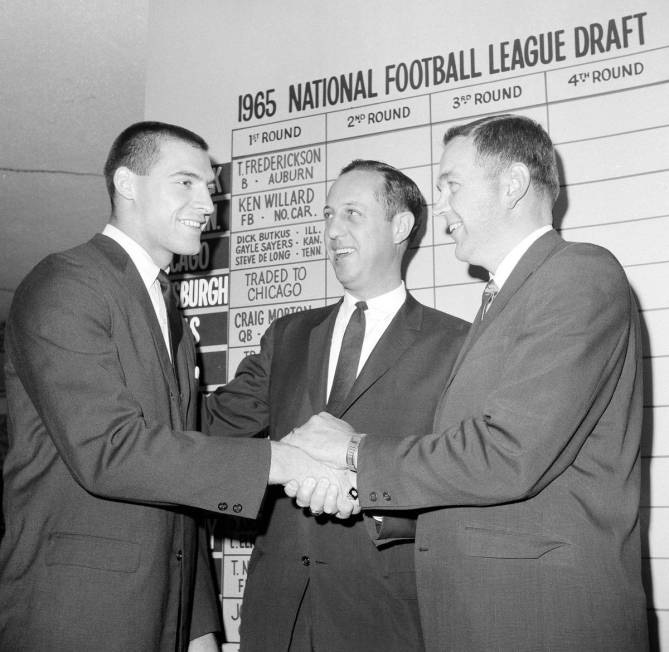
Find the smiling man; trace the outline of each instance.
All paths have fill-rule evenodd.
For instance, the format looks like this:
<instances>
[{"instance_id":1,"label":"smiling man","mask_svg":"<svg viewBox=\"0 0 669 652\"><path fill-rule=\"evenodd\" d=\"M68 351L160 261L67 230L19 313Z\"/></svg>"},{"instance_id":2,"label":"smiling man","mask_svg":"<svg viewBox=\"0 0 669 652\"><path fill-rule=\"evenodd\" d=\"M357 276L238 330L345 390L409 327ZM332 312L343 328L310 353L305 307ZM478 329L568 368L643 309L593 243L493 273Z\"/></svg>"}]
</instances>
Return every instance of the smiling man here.
<instances>
[{"instance_id":1,"label":"smiling man","mask_svg":"<svg viewBox=\"0 0 669 652\"><path fill-rule=\"evenodd\" d=\"M445 216L458 259L487 269L491 276L483 303L441 396L431 429L407 428L400 440L368 432L324 412L286 438L337 468L356 467L359 499L364 510L418 510L415 546L419 606L427 650L510 651L522 652L641 651L648 649L645 596L642 585L639 518L642 387L641 337L637 305L622 268L609 251L592 244L565 242L552 227L552 207L559 191L556 155L549 137L540 125L522 116L500 115L453 127L445 135L438 177L440 196L433 211ZM300 505L309 494L309 487L297 494Z\"/></svg>"},{"instance_id":2,"label":"smiling man","mask_svg":"<svg viewBox=\"0 0 669 652\"><path fill-rule=\"evenodd\" d=\"M345 167L330 189L324 211L324 239L331 264L345 291L343 299L331 306L291 314L273 322L262 339L260 353L244 358L233 381L208 398L204 418L213 433L267 429L272 440L278 440L314 413L325 409L365 432L373 432L391 441L404 431L431 427L433 412L467 330L468 323L419 304L405 289L400 269L411 238L419 228L424 209L423 198L415 183L400 171L382 162L357 160ZM415 524L414 517L377 518L382 509L344 523L322 516L315 518L297 507L280 491L269 492L262 510L261 529L250 562L242 608L241 645L246 652L325 652L336 649L351 652L415 652L424 649L417 608L412 541ZM381 531L386 545L377 547L369 534Z\"/></svg>"},{"instance_id":3,"label":"smiling man","mask_svg":"<svg viewBox=\"0 0 669 652\"><path fill-rule=\"evenodd\" d=\"M112 207L110 223L88 243L44 259L17 288L6 329L9 448L3 465L6 530L0 549L0 649L13 651L134 650L220 650L212 633L219 629L218 599L212 580L206 540L198 530L197 509L255 518L267 485L306 477L325 478L336 488L346 473L334 474L295 448L262 439L211 438L195 431L197 396L194 342L172 309L165 270L174 254L197 254L201 234L213 209L208 187L214 179L205 142L191 131L165 123L143 122L130 126L114 141L104 170ZM353 509L350 499L323 510L348 515Z\"/></svg>"}]
</instances>

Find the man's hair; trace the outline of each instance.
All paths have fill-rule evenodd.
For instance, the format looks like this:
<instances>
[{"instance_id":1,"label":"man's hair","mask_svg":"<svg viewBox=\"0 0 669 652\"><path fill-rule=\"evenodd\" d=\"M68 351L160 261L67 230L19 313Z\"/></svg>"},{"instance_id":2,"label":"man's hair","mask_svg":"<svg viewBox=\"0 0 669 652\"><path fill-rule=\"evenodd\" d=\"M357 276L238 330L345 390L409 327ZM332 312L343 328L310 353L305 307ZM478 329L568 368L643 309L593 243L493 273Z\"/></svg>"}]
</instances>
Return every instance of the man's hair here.
<instances>
[{"instance_id":1,"label":"man's hair","mask_svg":"<svg viewBox=\"0 0 669 652\"><path fill-rule=\"evenodd\" d=\"M204 151L208 151L208 146L204 139L189 130L179 126L155 121L145 121L133 124L120 133L113 142L104 167L104 175L107 188L113 207L115 192L113 177L118 168L124 166L136 174L146 175L159 158L161 143L166 140L177 140L185 142Z\"/></svg>"},{"instance_id":2,"label":"man's hair","mask_svg":"<svg viewBox=\"0 0 669 652\"><path fill-rule=\"evenodd\" d=\"M414 224L409 236L408 240L412 239L418 231L423 220L425 201L422 194L414 181L399 170L388 164L382 162L371 160L355 159L341 170L340 175L356 170L378 172L383 178L382 192L376 191L375 195L378 201L385 206L386 216L389 221L399 212L410 211L414 217Z\"/></svg>"},{"instance_id":3,"label":"man's hair","mask_svg":"<svg viewBox=\"0 0 669 652\"><path fill-rule=\"evenodd\" d=\"M443 139L444 146L457 136L472 137L477 153L478 162L487 167L494 174L498 174L510 164L514 162L522 162L528 167L532 183L536 189L545 192L554 204L559 192L559 182L555 152L551 139L541 126L531 119L519 115L505 114L486 117L466 124L449 128Z\"/></svg>"}]
</instances>

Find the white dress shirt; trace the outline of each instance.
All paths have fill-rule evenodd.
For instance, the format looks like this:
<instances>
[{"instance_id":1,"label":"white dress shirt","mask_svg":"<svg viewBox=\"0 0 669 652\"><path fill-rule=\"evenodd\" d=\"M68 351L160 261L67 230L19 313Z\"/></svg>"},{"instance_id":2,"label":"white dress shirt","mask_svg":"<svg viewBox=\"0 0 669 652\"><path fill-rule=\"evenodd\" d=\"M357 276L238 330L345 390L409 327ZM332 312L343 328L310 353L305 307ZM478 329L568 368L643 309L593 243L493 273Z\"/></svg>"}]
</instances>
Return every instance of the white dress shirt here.
<instances>
[{"instance_id":1,"label":"white dress shirt","mask_svg":"<svg viewBox=\"0 0 669 652\"><path fill-rule=\"evenodd\" d=\"M361 370L369 356L388 326L406 299L406 291L403 281L398 287L391 291L366 301L367 307L365 314L365 333L357 373ZM327 396L329 397L345 330L352 314L356 308L357 299L345 291L343 302L339 309L336 319L332 336L329 360L328 373Z\"/></svg>"},{"instance_id":2,"label":"white dress shirt","mask_svg":"<svg viewBox=\"0 0 669 652\"><path fill-rule=\"evenodd\" d=\"M147 290L162 332L168 352L171 359L171 350L169 336L169 328L166 307L158 277L160 267L155 263L146 250L128 235L113 225L107 224L101 233L117 242L126 252L137 269Z\"/></svg>"},{"instance_id":3,"label":"white dress shirt","mask_svg":"<svg viewBox=\"0 0 669 652\"><path fill-rule=\"evenodd\" d=\"M490 275L491 281L492 279L500 290L521 258L535 241L545 233L553 229L551 225L546 225L534 231L527 236L521 241L507 254L498 267L495 273Z\"/></svg>"}]
</instances>

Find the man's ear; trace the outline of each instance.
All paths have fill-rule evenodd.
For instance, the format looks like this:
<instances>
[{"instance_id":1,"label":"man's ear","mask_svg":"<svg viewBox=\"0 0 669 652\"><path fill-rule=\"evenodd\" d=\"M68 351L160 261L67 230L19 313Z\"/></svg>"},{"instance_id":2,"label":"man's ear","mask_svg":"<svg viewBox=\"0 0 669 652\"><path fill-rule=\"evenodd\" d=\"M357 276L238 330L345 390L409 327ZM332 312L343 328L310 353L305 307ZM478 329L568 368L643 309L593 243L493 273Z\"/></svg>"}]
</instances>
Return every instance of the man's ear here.
<instances>
[{"instance_id":1,"label":"man's ear","mask_svg":"<svg viewBox=\"0 0 669 652\"><path fill-rule=\"evenodd\" d=\"M394 215L392 219L393 225L393 240L395 244L400 244L408 239L414 225L415 219L413 215L410 211L404 211Z\"/></svg>"},{"instance_id":2,"label":"man's ear","mask_svg":"<svg viewBox=\"0 0 669 652\"><path fill-rule=\"evenodd\" d=\"M508 209L513 209L517 204L526 194L529 189L531 182L531 176L528 168L524 163L516 162L510 165L504 174L504 199Z\"/></svg>"},{"instance_id":3,"label":"man's ear","mask_svg":"<svg viewBox=\"0 0 669 652\"><path fill-rule=\"evenodd\" d=\"M115 172L113 176L113 180L116 193L125 199L132 200L135 194L134 174L130 169L124 166L120 166Z\"/></svg>"}]
</instances>

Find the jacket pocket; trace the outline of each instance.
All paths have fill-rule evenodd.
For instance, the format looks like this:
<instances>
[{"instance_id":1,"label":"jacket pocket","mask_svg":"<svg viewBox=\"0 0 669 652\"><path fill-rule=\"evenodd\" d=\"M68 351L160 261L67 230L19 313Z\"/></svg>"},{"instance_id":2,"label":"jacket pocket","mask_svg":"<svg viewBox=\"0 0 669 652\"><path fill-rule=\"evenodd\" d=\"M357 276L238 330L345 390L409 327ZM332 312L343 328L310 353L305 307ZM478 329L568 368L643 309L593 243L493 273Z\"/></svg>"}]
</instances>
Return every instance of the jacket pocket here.
<instances>
[{"instance_id":1,"label":"jacket pocket","mask_svg":"<svg viewBox=\"0 0 669 652\"><path fill-rule=\"evenodd\" d=\"M140 546L136 543L122 540L65 532L54 532L49 535L46 552L46 565L51 566L58 565L77 566L110 571L132 573L136 571L139 565L140 555Z\"/></svg>"},{"instance_id":2,"label":"jacket pocket","mask_svg":"<svg viewBox=\"0 0 669 652\"><path fill-rule=\"evenodd\" d=\"M548 535L539 533L524 533L502 529L495 529L466 526L458 534L459 543L463 552L469 556L475 557L509 559L538 559L553 551L570 546L569 543Z\"/></svg>"}]
</instances>

